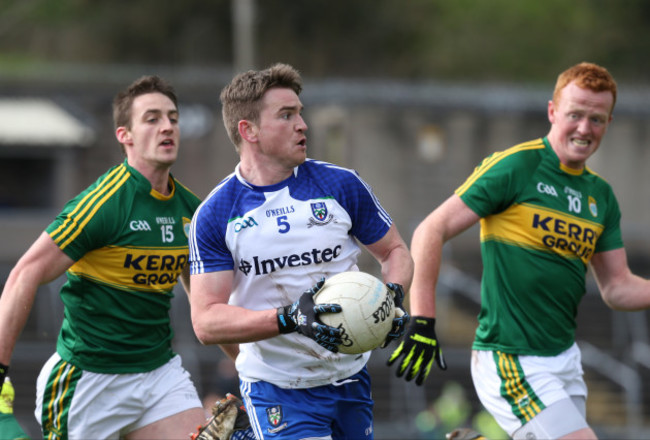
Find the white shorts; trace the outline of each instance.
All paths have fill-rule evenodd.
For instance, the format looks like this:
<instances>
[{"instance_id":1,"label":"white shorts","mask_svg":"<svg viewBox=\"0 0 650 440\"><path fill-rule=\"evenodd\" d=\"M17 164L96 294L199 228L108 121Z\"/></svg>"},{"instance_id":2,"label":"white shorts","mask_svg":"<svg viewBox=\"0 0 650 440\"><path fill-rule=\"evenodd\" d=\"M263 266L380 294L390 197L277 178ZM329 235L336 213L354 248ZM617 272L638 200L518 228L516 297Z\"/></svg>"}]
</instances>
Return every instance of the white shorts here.
<instances>
[{"instance_id":1,"label":"white shorts","mask_svg":"<svg viewBox=\"0 0 650 440\"><path fill-rule=\"evenodd\" d=\"M471 367L472 378L478 396L482 404L493 416L499 425L512 437L519 438L515 434L523 425L556 438L588 426L585 419L587 388L583 378L583 370L581 364L581 353L575 342L572 347L556 356L523 356L491 351L473 351Z\"/></svg>"},{"instance_id":2,"label":"white shorts","mask_svg":"<svg viewBox=\"0 0 650 440\"><path fill-rule=\"evenodd\" d=\"M63 360L55 353L45 364L37 379L37 397L35 414L37 421L41 424L45 436L52 434L59 438L80 439L118 439L128 433L164 418L192 408L202 408L201 401L188 373L182 366L178 355L162 366L150 372L130 374L101 374L80 370ZM46 403L45 412L43 406L44 399Z\"/></svg>"}]
</instances>

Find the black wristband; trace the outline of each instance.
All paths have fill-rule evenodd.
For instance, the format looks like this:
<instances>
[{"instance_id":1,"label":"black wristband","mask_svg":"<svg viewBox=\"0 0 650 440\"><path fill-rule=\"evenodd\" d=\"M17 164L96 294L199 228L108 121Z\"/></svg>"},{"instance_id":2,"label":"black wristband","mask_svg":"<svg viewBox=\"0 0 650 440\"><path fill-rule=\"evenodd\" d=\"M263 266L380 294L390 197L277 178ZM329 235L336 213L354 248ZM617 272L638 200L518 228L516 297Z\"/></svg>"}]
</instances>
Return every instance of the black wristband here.
<instances>
[{"instance_id":1,"label":"black wristband","mask_svg":"<svg viewBox=\"0 0 650 440\"><path fill-rule=\"evenodd\" d=\"M426 325L430 325L435 326L436 318L432 318L421 316L411 316L411 319L414 324Z\"/></svg>"},{"instance_id":2,"label":"black wristband","mask_svg":"<svg viewBox=\"0 0 650 440\"><path fill-rule=\"evenodd\" d=\"M9 366L4 364L0 363L0 388L2 384L7 373L9 369Z\"/></svg>"},{"instance_id":3,"label":"black wristband","mask_svg":"<svg viewBox=\"0 0 650 440\"><path fill-rule=\"evenodd\" d=\"M285 334L295 332L297 327L297 323L292 319L289 313L290 306L284 306L277 309L277 321L280 334Z\"/></svg>"}]
</instances>

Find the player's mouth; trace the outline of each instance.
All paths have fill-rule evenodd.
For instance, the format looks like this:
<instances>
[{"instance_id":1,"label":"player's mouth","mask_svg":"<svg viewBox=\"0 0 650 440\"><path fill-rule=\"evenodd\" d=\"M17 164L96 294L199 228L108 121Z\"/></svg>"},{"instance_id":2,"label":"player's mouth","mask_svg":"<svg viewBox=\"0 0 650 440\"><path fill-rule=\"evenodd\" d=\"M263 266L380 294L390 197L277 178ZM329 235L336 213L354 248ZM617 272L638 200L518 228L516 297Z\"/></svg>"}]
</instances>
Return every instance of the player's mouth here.
<instances>
[{"instance_id":1,"label":"player's mouth","mask_svg":"<svg viewBox=\"0 0 650 440\"><path fill-rule=\"evenodd\" d=\"M160 144L161 146L168 147L173 147L175 144L173 140L171 139L164 139Z\"/></svg>"},{"instance_id":2,"label":"player's mouth","mask_svg":"<svg viewBox=\"0 0 650 440\"><path fill-rule=\"evenodd\" d=\"M306 138L301 138L303 139L299 140L297 144L298 146L306 148Z\"/></svg>"},{"instance_id":3,"label":"player's mouth","mask_svg":"<svg viewBox=\"0 0 650 440\"><path fill-rule=\"evenodd\" d=\"M581 148L587 148L590 146L591 142L590 140L573 138L572 137L571 141L574 146Z\"/></svg>"}]
</instances>

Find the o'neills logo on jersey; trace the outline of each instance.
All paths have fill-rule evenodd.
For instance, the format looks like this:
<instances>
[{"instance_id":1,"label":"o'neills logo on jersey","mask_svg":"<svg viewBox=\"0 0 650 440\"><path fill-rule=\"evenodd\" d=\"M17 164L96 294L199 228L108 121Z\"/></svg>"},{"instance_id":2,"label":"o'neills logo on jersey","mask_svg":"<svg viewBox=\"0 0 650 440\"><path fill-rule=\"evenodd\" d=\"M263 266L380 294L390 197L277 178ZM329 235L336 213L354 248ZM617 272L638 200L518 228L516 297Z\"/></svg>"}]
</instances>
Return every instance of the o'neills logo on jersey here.
<instances>
[{"instance_id":1,"label":"o'neills logo on jersey","mask_svg":"<svg viewBox=\"0 0 650 440\"><path fill-rule=\"evenodd\" d=\"M238 269L246 275L252 272L256 275L266 275L285 268L304 266L308 265L328 263L339 257L343 246L339 245L333 248L315 249L298 254L287 255L266 259L261 259L257 256L253 256L252 261L241 259Z\"/></svg>"}]
</instances>

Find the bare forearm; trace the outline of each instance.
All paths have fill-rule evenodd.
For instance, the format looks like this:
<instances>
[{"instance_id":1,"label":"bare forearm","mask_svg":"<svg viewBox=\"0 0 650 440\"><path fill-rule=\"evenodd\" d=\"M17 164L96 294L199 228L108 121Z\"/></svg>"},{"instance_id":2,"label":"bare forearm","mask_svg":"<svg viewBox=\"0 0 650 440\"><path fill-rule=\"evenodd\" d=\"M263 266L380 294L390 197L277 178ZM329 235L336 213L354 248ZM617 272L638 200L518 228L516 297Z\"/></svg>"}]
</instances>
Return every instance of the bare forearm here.
<instances>
[{"instance_id":1,"label":"bare forearm","mask_svg":"<svg viewBox=\"0 0 650 440\"><path fill-rule=\"evenodd\" d=\"M0 363L8 365L16 343L25 325L32 307L37 288L38 287L32 280L28 274L19 272L14 269L11 273L5 285L0 301Z\"/></svg>"},{"instance_id":2,"label":"bare forearm","mask_svg":"<svg viewBox=\"0 0 650 440\"><path fill-rule=\"evenodd\" d=\"M441 261L442 247L443 246L442 237L425 228L419 227L415 232L412 240L411 251L415 263L413 283L410 290L410 306L411 314L415 316L420 316L435 317L436 311L435 301L436 295L436 289Z\"/></svg>"},{"instance_id":3,"label":"bare forearm","mask_svg":"<svg viewBox=\"0 0 650 440\"><path fill-rule=\"evenodd\" d=\"M411 314L429 317L435 317L436 309L435 304L436 288L441 262L443 245L449 240L461 233L480 220L479 216L475 213L462 201L460 197L454 194L424 219L416 229L412 238L411 249L415 265L413 284L411 290Z\"/></svg>"},{"instance_id":4,"label":"bare forearm","mask_svg":"<svg viewBox=\"0 0 650 440\"><path fill-rule=\"evenodd\" d=\"M205 308L192 308L192 320L195 332L200 342L205 345L220 344L236 344L246 342L251 342L265 339L279 335L276 309L271 310L255 311L225 304L217 303Z\"/></svg>"},{"instance_id":5,"label":"bare forearm","mask_svg":"<svg viewBox=\"0 0 650 440\"><path fill-rule=\"evenodd\" d=\"M392 250L387 260L382 265L382 278L387 282L397 283L402 285L405 291L409 290L413 276L413 263L408 247L404 246L402 247L398 247Z\"/></svg>"}]
</instances>

